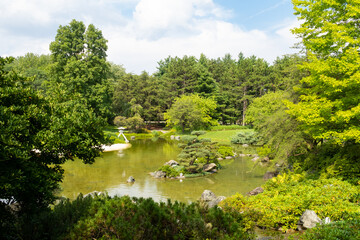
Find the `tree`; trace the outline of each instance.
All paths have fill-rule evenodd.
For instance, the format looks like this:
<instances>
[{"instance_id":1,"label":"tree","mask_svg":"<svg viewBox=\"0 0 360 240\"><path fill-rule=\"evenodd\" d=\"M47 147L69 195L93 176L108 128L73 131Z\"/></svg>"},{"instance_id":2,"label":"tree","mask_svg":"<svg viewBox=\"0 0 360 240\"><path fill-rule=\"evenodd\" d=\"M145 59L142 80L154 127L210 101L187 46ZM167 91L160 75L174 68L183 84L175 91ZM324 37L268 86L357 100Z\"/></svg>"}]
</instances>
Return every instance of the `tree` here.
<instances>
[{"instance_id":1,"label":"tree","mask_svg":"<svg viewBox=\"0 0 360 240\"><path fill-rule=\"evenodd\" d=\"M69 101L62 103L51 102L36 92L27 78L21 77L14 72L4 70L5 64L9 64L13 58L0 58L0 190L0 224L0 229L7 226L2 217L10 211L9 204L16 202L21 207L18 216L34 213L39 209L46 207L55 200L54 192L59 188L59 183L63 176L63 170L61 166L65 161L78 158L87 163L92 163L99 155L103 144L108 143L102 131L103 125L102 119L98 118L91 110L75 101Z\"/></svg>"},{"instance_id":2,"label":"tree","mask_svg":"<svg viewBox=\"0 0 360 240\"><path fill-rule=\"evenodd\" d=\"M38 90L45 90L45 86L44 84L49 78L48 68L51 62L50 55L37 55L33 53L28 53L23 56L18 57L12 62L5 67L5 68L9 70L13 70L18 73L24 77L34 77L34 80L31 85Z\"/></svg>"},{"instance_id":3,"label":"tree","mask_svg":"<svg viewBox=\"0 0 360 240\"><path fill-rule=\"evenodd\" d=\"M292 101L295 98L291 92L278 91L268 93L260 97L255 99L248 109L246 119L246 123L251 123L256 131L257 131L262 143L272 150L268 154L277 161L284 163L288 158L297 154L306 152L309 140L310 140L298 127L298 123L286 113L287 108L284 103L284 100Z\"/></svg>"},{"instance_id":4,"label":"tree","mask_svg":"<svg viewBox=\"0 0 360 240\"><path fill-rule=\"evenodd\" d=\"M216 103L213 99L209 99L203 98L197 95L183 95L176 99L174 103L168 111L164 114L164 118L167 120L167 124L172 126L176 126L181 128L183 133L185 130L185 128L195 129L206 128L212 125L216 125L218 123L211 117L214 112L216 108Z\"/></svg>"},{"instance_id":5,"label":"tree","mask_svg":"<svg viewBox=\"0 0 360 240\"><path fill-rule=\"evenodd\" d=\"M301 80L302 85L299 91L300 95L300 102L296 104L288 102L289 112L301 125L306 133L310 134L317 142L321 142L325 139L337 144L342 144L348 142L360 143L360 85L359 81L360 71L360 57L359 53L360 41L359 21L360 17L360 5L358 0L326 1L293 0L296 13L303 22L300 27L293 30L302 40L303 45L307 53L307 61L301 65L301 69L309 71L310 75Z\"/></svg>"},{"instance_id":6,"label":"tree","mask_svg":"<svg viewBox=\"0 0 360 240\"><path fill-rule=\"evenodd\" d=\"M52 95L56 95L57 101L80 100L90 107L99 116L108 119L112 116L111 109L111 100L109 83L107 79L109 74L109 65L106 61L107 40L103 36L101 31L97 29L91 24L86 28L83 23L73 20L66 26L60 26L54 41L50 45L51 56L53 63L51 67L51 79L49 83Z\"/></svg>"}]
</instances>

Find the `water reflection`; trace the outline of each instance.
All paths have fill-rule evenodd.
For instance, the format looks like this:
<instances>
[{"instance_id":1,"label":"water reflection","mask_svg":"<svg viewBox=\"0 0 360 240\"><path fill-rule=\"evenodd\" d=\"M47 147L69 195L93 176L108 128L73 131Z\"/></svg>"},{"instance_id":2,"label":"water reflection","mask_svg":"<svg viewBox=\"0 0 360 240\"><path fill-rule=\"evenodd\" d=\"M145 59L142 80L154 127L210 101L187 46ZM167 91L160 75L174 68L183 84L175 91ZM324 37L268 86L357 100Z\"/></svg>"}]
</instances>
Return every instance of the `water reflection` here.
<instances>
[{"instance_id":1,"label":"water reflection","mask_svg":"<svg viewBox=\"0 0 360 240\"><path fill-rule=\"evenodd\" d=\"M86 165L79 161L70 162L64 163L65 177L62 186L63 190L61 194L66 197L74 199L80 192L84 194L94 191L108 192L110 196L117 195L126 195L140 197L151 197L157 201L164 201L168 198L185 202L196 201L199 197L206 188L212 191L217 195L231 196L237 192L241 193L245 193L264 183L262 177L265 170L259 167L253 169L253 162L246 158L239 158L221 161L223 168L218 173L200 178L187 178L182 181L178 180L162 179L153 179L148 173L155 170L169 160L175 159L180 150L177 147L177 142L169 142L160 139L156 142L149 140L133 141L131 148L123 150L120 152L110 152L104 153L102 157L97 159L93 165ZM125 183L129 176L133 176L137 182L131 184Z\"/></svg>"}]
</instances>

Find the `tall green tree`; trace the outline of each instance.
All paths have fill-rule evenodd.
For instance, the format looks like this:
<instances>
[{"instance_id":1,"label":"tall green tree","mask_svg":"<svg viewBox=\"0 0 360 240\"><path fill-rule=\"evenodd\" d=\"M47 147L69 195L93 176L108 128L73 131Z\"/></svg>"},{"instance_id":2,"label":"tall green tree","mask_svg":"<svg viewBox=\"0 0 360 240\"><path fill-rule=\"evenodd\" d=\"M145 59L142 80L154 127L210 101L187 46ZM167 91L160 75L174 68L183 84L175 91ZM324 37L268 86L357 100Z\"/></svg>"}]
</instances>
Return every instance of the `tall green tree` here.
<instances>
[{"instance_id":1,"label":"tall green tree","mask_svg":"<svg viewBox=\"0 0 360 240\"><path fill-rule=\"evenodd\" d=\"M4 66L13 60L10 58L0 58L0 200L0 229L2 233L6 226L15 224L2 217L11 216L9 204L16 202L20 207L17 216L30 216L37 213L38 209L45 208L55 200L55 192L58 188L63 176L63 170L61 166L65 161L77 158L86 163L92 163L99 155L103 144L108 143L102 131L103 121L84 105L82 105L75 101L69 101L61 103L51 102L43 96L39 95L34 89L28 79L20 76L13 71L4 71Z\"/></svg>"},{"instance_id":2,"label":"tall green tree","mask_svg":"<svg viewBox=\"0 0 360 240\"><path fill-rule=\"evenodd\" d=\"M53 63L51 67L51 78L49 82L51 90L51 94L55 96L58 101L77 100L81 101L93 109L97 115L108 119L112 116L111 109L111 97L109 93L111 93L108 80L109 65L106 61L107 40L103 36L101 31L97 29L91 24L86 28L83 22L74 20L67 26L60 26L54 41L50 45L51 56Z\"/></svg>"},{"instance_id":3,"label":"tall green tree","mask_svg":"<svg viewBox=\"0 0 360 240\"><path fill-rule=\"evenodd\" d=\"M216 103L213 99L209 99L203 98L197 95L183 95L176 99L174 103L171 107L164 115L168 125L172 126L176 126L180 128L183 133L187 127L191 130L203 128L206 128L212 125L216 125L217 121L211 117L215 111L216 107Z\"/></svg>"},{"instance_id":4,"label":"tall green tree","mask_svg":"<svg viewBox=\"0 0 360 240\"><path fill-rule=\"evenodd\" d=\"M293 0L295 12L303 22L300 27L293 30L302 40L303 45L307 53L307 62L302 64L301 68L309 72L309 76L302 79L302 85L298 92L302 93L298 104L288 103L289 112L302 125L304 130L319 142L325 140L340 144L351 142L360 143L360 82L360 56L359 52L360 44L360 32L359 28L360 10L359 0L327 1Z\"/></svg>"}]
</instances>

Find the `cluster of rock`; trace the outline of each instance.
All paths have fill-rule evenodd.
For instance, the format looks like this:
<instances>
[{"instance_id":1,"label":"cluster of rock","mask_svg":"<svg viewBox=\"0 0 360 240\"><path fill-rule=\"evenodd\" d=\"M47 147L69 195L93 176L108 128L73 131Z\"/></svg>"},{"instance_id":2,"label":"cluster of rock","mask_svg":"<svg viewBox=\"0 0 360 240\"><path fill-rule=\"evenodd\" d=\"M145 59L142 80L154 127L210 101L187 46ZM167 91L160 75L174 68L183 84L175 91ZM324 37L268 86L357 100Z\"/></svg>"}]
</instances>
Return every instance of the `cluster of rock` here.
<instances>
[{"instance_id":1,"label":"cluster of rock","mask_svg":"<svg viewBox=\"0 0 360 240\"><path fill-rule=\"evenodd\" d=\"M222 201L226 199L226 197L222 196L216 196L212 191L208 190L204 190L204 191L201 196L200 201L200 203L207 207L207 208L211 208L216 206L217 205Z\"/></svg>"}]
</instances>

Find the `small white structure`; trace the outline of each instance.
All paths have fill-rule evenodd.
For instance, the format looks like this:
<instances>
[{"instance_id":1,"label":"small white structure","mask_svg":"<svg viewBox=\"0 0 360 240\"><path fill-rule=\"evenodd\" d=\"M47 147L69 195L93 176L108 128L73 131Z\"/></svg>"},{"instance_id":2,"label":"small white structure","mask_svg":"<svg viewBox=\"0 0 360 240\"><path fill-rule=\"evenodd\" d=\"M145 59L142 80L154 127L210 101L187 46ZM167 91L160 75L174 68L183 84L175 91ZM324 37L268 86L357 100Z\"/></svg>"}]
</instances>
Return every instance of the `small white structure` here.
<instances>
[{"instance_id":1,"label":"small white structure","mask_svg":"<svg viewBox=\"0 0 360 240\"><path fill-rule=\"evenodd\" d=\"M124 138L126 143L128 143L129 142L125 136L123 132L123 130L126 128L122 127L117 128L119 129L119 132L118 137L120 137L122 135Z\"/></svg>"}]
</instances>

